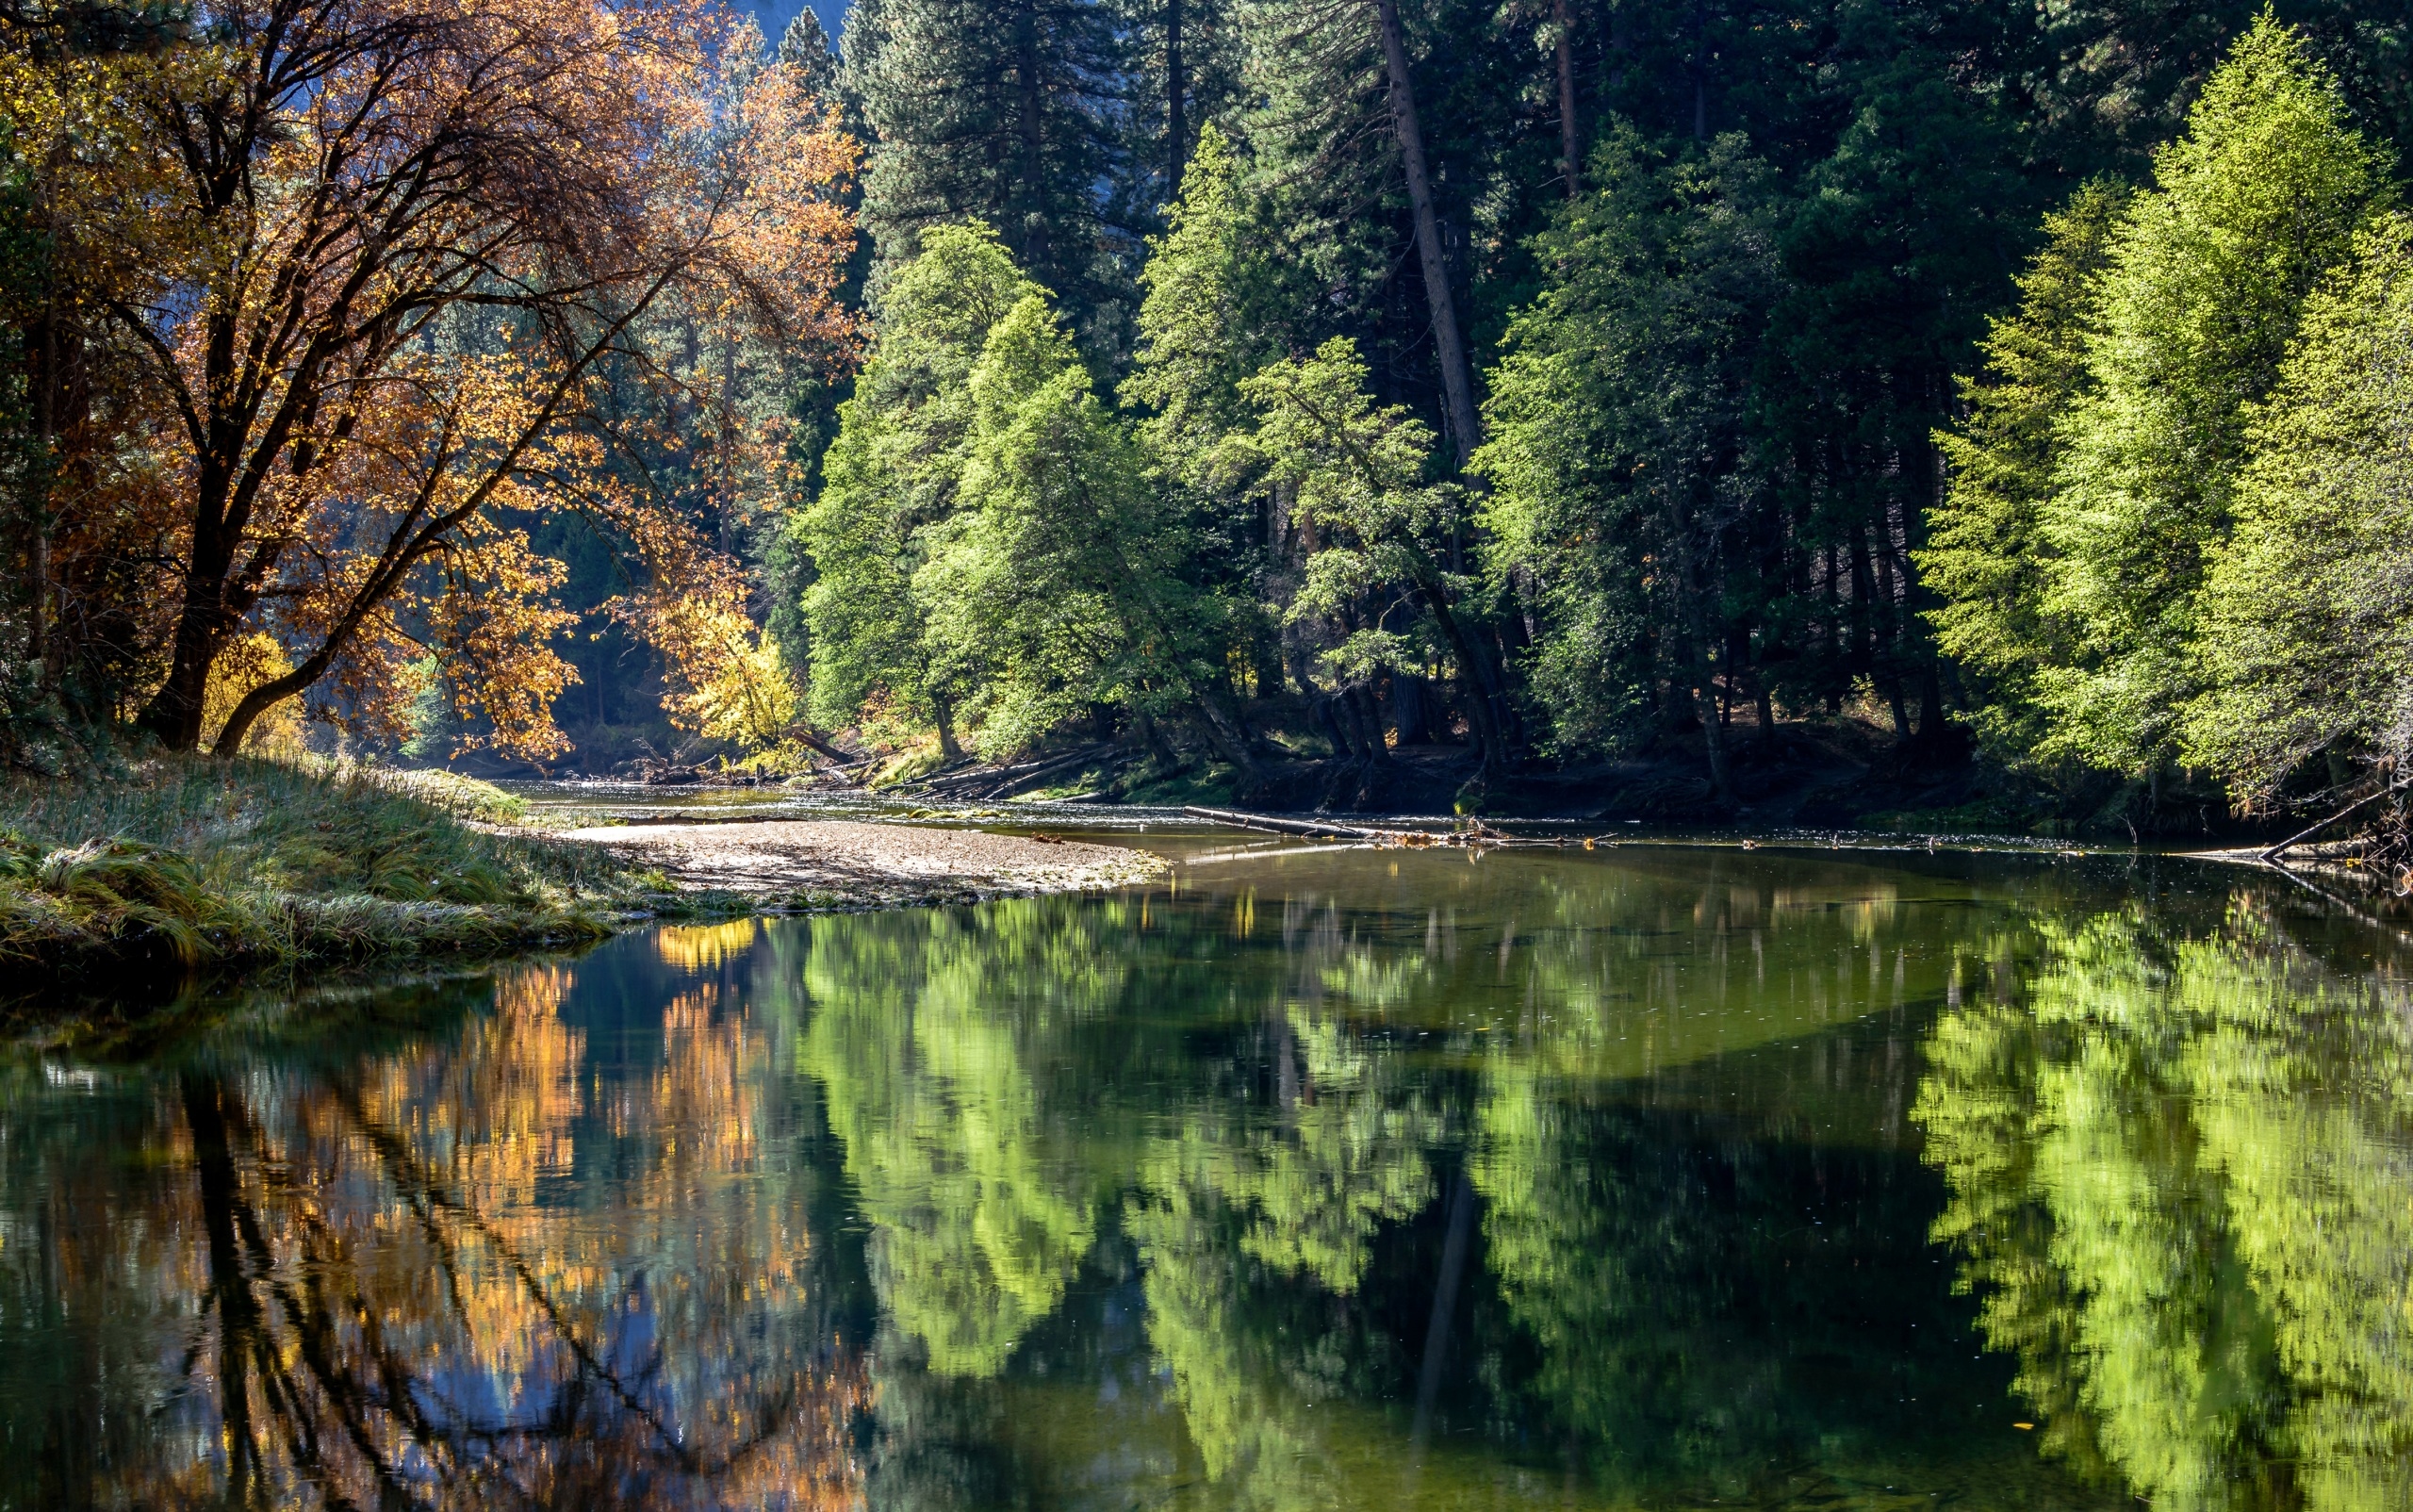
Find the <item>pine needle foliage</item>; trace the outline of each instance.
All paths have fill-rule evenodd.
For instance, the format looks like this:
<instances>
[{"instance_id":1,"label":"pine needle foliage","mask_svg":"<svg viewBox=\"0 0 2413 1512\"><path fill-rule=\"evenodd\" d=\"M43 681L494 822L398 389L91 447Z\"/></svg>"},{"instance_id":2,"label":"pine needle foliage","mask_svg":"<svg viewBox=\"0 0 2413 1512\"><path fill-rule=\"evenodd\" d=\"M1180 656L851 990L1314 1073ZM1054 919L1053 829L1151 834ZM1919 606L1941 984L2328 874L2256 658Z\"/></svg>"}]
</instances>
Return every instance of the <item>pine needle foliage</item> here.
<instances>
[{"instance_id":1,"label":"pine needle foliage","mask_svg":"<svg viewBox=\"0 0 2413 1512\"><path fill-rule=\"evenodd\" d=\"M2049 723L2042 750L2142 776L2178 755L2180 712L2204 685L2193 656L2206 574L2231 527L2235 483L2246 461L2251 409L2273 388L2307 297L2351 255L2356 236L2390 199L2384 155L2353 129L2334 78L2309 56L2301 35L2267 14L2241 38L2191 112L2186 134L2156 156L2154 187L2139 194L2114 236L2087 354L2090 384L2066 419L2055 494L2044 509L2040 532L2054 552L2044 609L2076 628L2076 655L2040 670L2035 684Z\"/></svg>"},{"instance_id":2,"label":"pine needle foliage","mask_svg":"<svg viewBox=\"0 0 2413 1512\"><path fill-rule=\"evenodd\" d=\"M2397 213L2365 232L2354 270L2311 299L2274 394L2254 413L2250 459L2234 490L2235 534L2208 575L2196 649L2208 688L2188 710L2185 731L2189 760L2221 774L2249 806L2271 805L2292 775L2330 754L2348 781L2399 776L2413 764L2413 218Z\"/></svg>"}]
</instances>

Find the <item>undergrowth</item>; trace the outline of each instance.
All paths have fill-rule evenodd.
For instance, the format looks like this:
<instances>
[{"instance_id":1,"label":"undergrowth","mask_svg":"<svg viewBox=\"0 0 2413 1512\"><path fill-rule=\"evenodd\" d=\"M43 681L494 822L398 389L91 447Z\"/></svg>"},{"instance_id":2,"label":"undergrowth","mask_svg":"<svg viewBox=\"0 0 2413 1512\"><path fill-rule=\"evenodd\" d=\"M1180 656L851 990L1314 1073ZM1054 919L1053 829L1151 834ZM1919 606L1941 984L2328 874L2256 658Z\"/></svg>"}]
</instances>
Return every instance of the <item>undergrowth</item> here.
<instances>
[{"instance_id":1,"label":"undergrowth","mask_svg":"<svg viewBox=\"0 0 2413 1512\"><path fill-rule=\"evenodd\" d=\"M225 964L486 951L598 938L630 910L679 906L661 881L594 849L509 830L520 800L488 784L445 773L407 772L326 762L157 757L98 774L17 781L0 788L0 960L65 973L140 968L193 970Z\"/></svg>"}]
</instances>

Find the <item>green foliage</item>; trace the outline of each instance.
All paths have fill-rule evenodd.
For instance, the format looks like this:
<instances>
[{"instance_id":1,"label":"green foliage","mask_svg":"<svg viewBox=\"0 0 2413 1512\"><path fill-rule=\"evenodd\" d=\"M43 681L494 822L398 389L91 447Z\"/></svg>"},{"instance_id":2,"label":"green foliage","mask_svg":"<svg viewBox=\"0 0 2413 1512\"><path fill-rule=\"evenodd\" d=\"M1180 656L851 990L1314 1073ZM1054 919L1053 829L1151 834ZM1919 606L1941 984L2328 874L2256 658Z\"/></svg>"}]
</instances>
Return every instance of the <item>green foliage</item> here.
<instances>
[{"instance_id":1,"label":"green foliage","mask_svg":"<svg viewBox=\"0 0 2413 1512\"><path fill-rule=\"evenodd\" d=\"M972 918L934 911L882 928L842 917L817 920L806 979L818 1009L798 1053L800 1066L820 1080L865 1219L873 1225L872 1275L887 1309L940 1375L993 1376L1029 1329L1051 1314L1095 1236L1095 1197L1051 1146L1049 1118L1029 1068L1029 1047L1061 1017L1100 1007L1119 985L1112 955L1093 948L1089 917L1011 901Z\"/></svg>"},{"instance_id":2,"label":"green foliage","mask_svg":"<svg viewBox=\"0 0 2413 1512\"><path fill-rule=\"evenodd\" d=\"M2234 490L2235 534L2208 571L2196 649L2209 689L2189 711L2186 732L2189 758L2222 774L2247 801L2268 803L2296 769L2331 751L2356 766L2403 772L2413 754L2413 219L2398 213L2365 233L2354 271L2310 300L2275 392L2252 419L2251 453Z\"/></svg>"},{"instance_id":3,"label":"green foliage","mask_svg":"<svg viewBox=\"0 0 2413 1512\"><path fill-rule=\"evenodd\" d=\"M1997 750L2023 755L2044 737L2034 683L2040 669L2065 662L2072 652L2065 626L2048 617L2042 606L2051 549L2039 525L2068 446L2060 421L2093 385L2087 358L2110 243L2127 195L2116 185L2098 180L2080 189L2066 206L2044 219L2047 240L2020 279L2017 311L1994 319L1979 350L1987 360L1982 377L1960 382L1965 416L1936 439L1951 473L1950 489L1930 516L1930 543L1914 558L1927 582L1946 602L1929 615L1941 648L1984 682L1978 729Z\"/></svg>"},{"instance_id":4,"label":"green foliage","mask_svg":"<svg viewBox=\"0 0 2413 1512\"><path fill-rule=\"evenodd\" d=\"M1416 674L1436 659L1454 670L1474 737L1487 770L1502 769L1512 758L1512 723L1495 661L1482 635L1482 605L1470 596L1471 582L1453 567L1469 522L1462 487L1432 481L1435 435L1403 406L1378 405L1369 391L1367 369L1350 339L1334 337L1311 356L1274 362L1239 386L1261 417L1250 440L1274 490L1274 502L1299 532L1305 562L1286 613L1290 621L1321 620L1338 638L1321 659L1344 690L1363 690L1384 672Z\"/></svg>"},{"instance_id":5,"label":"green foliage","mask_svg":"<svg viewBox=\"0 0 2413 1512\"><path fill-rule=\"evenodd\" d=\"M925 641L936 679L973 691L966 712L978 720L984 752L1010 754L1092 705L1149 702L1178 646L1177 586L1169 568L1179 561L1180 540L1154 506L1133 436L1096 398L1088 373L1043 299L1033 293L998 322L966 385L974 412L958 513L929 530L927 560L914 575L912 591L928 615Z\"/></svg>"},{"instance_id":6,"label":"green foliage","mask_svg":"<svg viewBox=\"0 0 2413 1512\"><path fill-rule=\"evenodd\" d=\"M1120 351L1128 319L1125 263L1137 249L1108 223L1104 202L1126 172L1118 112L1124 41L1110 8L1099 4L1046 5L1035 0L882 0L857 7L845 29L845 85L860 104L876 146L865 185L862 217L878 250L872 286L878 303L889 278L933 246L926 233L975 218L993 225L1017 262L1066 302L1085 340L1101 352Z\"/></svg>"},{"instance_id":7,"label":"green foliage","mask_svg":"<svg viewBox=\"0 0 2413 1512\"><path fill-rule=\"evenodd\" d=\"M2017 1000L1969 1006L1945 1015L1933 1032L1916 1114L1953 1196L1934 1233L1963 1255L1962 1283L1979 1293L1989 1343L2019 1356L2018 1389L2035 1405L2047 1447L2085 1468L2111 1469L2156 1506L2226 1509L2286 1501L2310 1506L2388 1506L2413 1442L2413 1372L2394 1345L2413 1241L2402 1159L2403 1105L2413 1065L2400 989L2335 976L2248 910L2207 936L2178 933L2134 911L2042 927L2046 957Z\"/></svg>"},{"instance_id":8,"label":"green foliage","mask_svg":"<svg viewBox=\"0 0 2413 1512\"><path fill-rule=\"evenodd\" d=\"M2306 297L2351 252L2356 232L2388 198L2383 157L2350 127L2334 80L2306 56L2301 36L2267 16L2241 37L2190 113L2187 134L2156 156L2154 188L2139 195L2115 233L2087 353L2090 385L2066 420L2066 447L2041 532L2055 550L2044 609L2074 626L2077 655L2040 671L2036 686L2051 725L2043 748L2125 772L2146 772L2175 754L2179 714L2203 682L2192 653L2206 572L2230 528L2234 484L2244 464L2250 407L2271 391Z\"/></svg>"},{"instance_id":9,"label":"green foliage","mask_svg":"<svg viewBox=\"0 0 2413 1512\"><path fill-rule=\"evenodd\" d=\"M826 487L800 522L818 577L805 596L816 718L843 725L881 702L940 727L950 743L958 716L977 724L984 754L1010 754L1097 705L1164 713L1219 676L1215 629L1235 612L1196 582L1185 522L1152 487L1140 436L1106 404L1044 291L1020 274L993 234L974 225L930 231L923 256L900 269L882 300L882 340L846 405Z\"/></svg>"},{"instance_id":10,"label":"green foliage","mask_svg":"<svg viewBox=\"0 0 2413 1512\"><path fill-rule=\"evenodd\" d=\"M849 401L840 406L840 431L825 460L827 484L795 524L813 560L814 580L803 598L810 638L812 715L824 726L846 726L875 695L951 731L953 703L964 690L933 681L923 641L925 616L911 583L927 554L924 532L953 515L974 418L968 381L994 325L1037 288L1018 271L999 239L983 225L936 227L924 238L925 253L901 270L880 295L877 344Z\"/></svg>"},{"instance_id":11,"label":"green foliage","mask_svg":"<svg viewBox=\"0 0 2413 1512\"><path fill-rule=\"evenodd\" d=\"M1146 413L1141 428L1155 457L1173 480L1211 498L1225 500L1246 491L1254 477L1250 455L1234 456L1224 443L1254 419L1239 386L1261 367L1282 355L1285 310L1279 278L1261 251L1265 233L1242 183L1240 163L1228 139L1210 123L1200 136L1178 199L1167 211L1168 229L1154 241L1140 281L1146 291L1139 312L1140 339L1133 372L1121 387L1123 401Z\"/></svg>"},{"instance_id":12,"label":"green foliage","mask_svg":"<svg viewBox=\"0 0 2413 1512\"><path fill-rule=\"evenodd\" d=\"M1559 276L1511 327L1486 414L1492 437L1474 461L1494 488L1483 510L1488 571L1502 583L1522 573L1536 583L1544 628L1529 663L1533 700L1560 751L1630 748L1651 733L1657 680L1704 687L1712 660L1726 655L1730 624L1749 607L1728 600L1725 567L1734 531L1765 488L1748 426L1760 336L1781 286L1764 168L1736 138L1721 138L1705 152L1672 157L1621 128L1596 149L1588 173L1595 187L1539 245Z\"/></svg>"}]
</instances>

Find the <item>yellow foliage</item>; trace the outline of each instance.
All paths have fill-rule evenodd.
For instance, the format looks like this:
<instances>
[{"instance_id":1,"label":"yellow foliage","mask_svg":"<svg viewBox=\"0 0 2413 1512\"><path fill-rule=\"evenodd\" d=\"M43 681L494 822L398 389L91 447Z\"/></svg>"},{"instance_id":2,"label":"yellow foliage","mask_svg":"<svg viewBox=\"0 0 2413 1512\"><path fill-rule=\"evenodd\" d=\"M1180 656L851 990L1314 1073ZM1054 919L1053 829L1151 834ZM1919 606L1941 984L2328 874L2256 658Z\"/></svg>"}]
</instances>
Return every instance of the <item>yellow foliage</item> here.
<instances>
[{"instance_id":1,"label":"yellow foliage","mask_svg":"<svg viewBox=\"0 0 2413 1512\"><path fill-rule=\"evenodd\" d=\"M753 947L761 929L758 919L749 918L711 925L664 927L655 934L656 952L665 964L695 975L714 970Z\"/></svg>"},{"instance_id":2,"label":"yellow foliage","mask_svg":"<svg viewBox=\"0 0 2413 1512\"><path fill-rule=\"evenodd\" d=\"M259 632L231 640L213 664L205 697L203 729L212 746L243 698L255 687L291 671L293 663L274 638ZM300 699L290 697L271 707L256 719L243 737L242 748L249 754L291 758L306 753L304 723Z\"/></svg>"}]
</instances>

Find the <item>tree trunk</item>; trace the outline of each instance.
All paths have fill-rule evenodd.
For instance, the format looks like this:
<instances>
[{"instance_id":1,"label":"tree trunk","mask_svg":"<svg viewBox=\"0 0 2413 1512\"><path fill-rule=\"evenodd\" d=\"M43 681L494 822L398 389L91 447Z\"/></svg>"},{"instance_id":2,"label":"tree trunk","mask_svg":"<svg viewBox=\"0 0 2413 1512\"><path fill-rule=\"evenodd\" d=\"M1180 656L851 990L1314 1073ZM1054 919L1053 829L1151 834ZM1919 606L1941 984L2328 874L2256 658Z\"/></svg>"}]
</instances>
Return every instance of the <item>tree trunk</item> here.
<instances>
[{"instance_id":1,"label":"tree trunk","mask_svg":"<svg viewBox=\"0 0 2413 1512\"><path fill-rule=\"evenodd\" d=\"M231 543L227 541L206 512L196 525L182 585L168 676L140 715L137 724L172 752L191 752L200 748L208 676L222 640L224 582L232 564Z\"/></svg>"},{"instance_id":2,"label":"tree trunk","mask_svg":"<svg viewBox=\"0 0 2413 1512\"><path fill-rule=\"evenodd\" d=\"M1556 34L1555 58L1560 111L1563 171L1566 197L1571 201L1580 196L1581 136L1576 111L1576 98L1571 36L1572 25L1568 0L1552 0L1553 24Z\"/></svg>"},{"instance_id":3,"label":"tree trunk","mask_svg":"<svg viewBox=\"0 0 2413 1512\"><path fill-rule=\"evenodd\" d=\"M1485 772L1505 772L1513 764L1504 712L1506 701L1487 649L1479 637L1468 634L1453 612L1446 589L1429 564L1420 563L1416 577L1418 589L1456 657L1470 726L1479 743Z\"/></svg>"},{"instance_id":4,"label":"tree trunk","mask_svg":"<svg viewBox=\"0 0 2413 1512\"><path fill-rule=\"evenodd\" d=\"M1419 675L1411 673L1394 673L1390 681L1389 702L1390 722L1397 733L1398 744L1402 747L1423 744L1427 737L1427 719L1424 680Z\"/></svg>"},{"instance_id":5,"label":"tree trunk","mask_svg":"<svg viewBox=\"0 0 2413 1512\"><path fill-rule=\"evenodd\" d=\"M943 760L949 762L960 760L964 754L953 728L953 712L951 700L941 695L931 694L931 699Z\"/></svg>"},{"instance_id":6,"label":"tree trunk","mask_svg":"<svg viewBox=\"0 0 2413 1512\"><path fill-rule=\"evenodd\" d=\"M1210 745L1216 752L1239 772L1244 781L1253 785L1259 776L1259 768L1249 747L1249 730L1239 715L1223 706L1222 698L1213 691L1201 691L1197 699L1201 724Z\"/></svg>"},{"instance_id":7,"label":"tree trunk","mask_svg":"<svg viewBox=\"0 0 2413 1512\"><path fill-rule=\"evenodd\" d=\"M1043 118L1043 87L1040 77L1038 19L1034 4L1022 7L1017 34L1018 63L1024 181L1019 197L1027 205L1044 205L1045 167ZM1022 250L1026 269L1036 277L1053 282L1054 271L1049 265L1052 252L1047 226L1043 217L1028 216L1021 227L1007 229L1010 239L1019 228L1024 243Z\"/></svg>"},{"instance_id":8,"label":"tree trunk","mask_svg":"<svg viewBox=\"0 0 2413 1512\"><path fill-rule=\"evenodd\" d=\"M1714 673L1710 664L1710 648L1724 638L1713 635L1708 607L1713 574L1698 558L1687 528L1679 533L1676 551L1678 577L1686 597L1683 615L1687 632L1684 649L1688 705L1702 727L1714 800L1729 799L1732 795L1728 757Z\"/></svg>"},{"instance_id":9,"label":"tree trunk","mask_svg":"<svg viewBox=\"0 0 2413 1512\"><path fill-rule=\"evenodd\" d=\"M1360 685L1351 689L1344 695L1354 720L1367 760L1373 764L1387 764L1390 759L1390 749L1385 738L1384 722L1371 688Z\"/></svg>"},{"instance_id":10,"label":"tree trunk","mask_svg":"<svg viewBox=\"0 0 2413 1512\"><path fill-rule=\"evenodd\" d=\"M1396 0L1376 0L1388 79L1388 94L1412 206L1419 252L1432 319L1456 466L1462 469L1482 438L1474 402L1471 375L1453 301Z\"/></svg>"},{"instance_id":11,"label":"tree trunk","mask_svg":"<svg viewBox=\"0 0 2413 1512\"><path fill-rule=\"evenodd\" d=\"M1157 722L1142 710L1133 709L1132 715L1134 726L1146 750L1164 767L1169 768L1178 764L1178 755L1167 741Z\"/></svg>"},{"instance_id":12,"label":"tree trunk","mask_svg":"<svg viewBox=\"0 0 2413 1512\"><path fill-rule=\"evenodd\" d=\"M1707 138L1706 97L1706 79L1708 61L1706 39L1706 0L1696 0L1694 14L1693 106L1694 109L1693 133L1696 141L1705 141Z\"/></svg>"},{"instance_id":13,"label":"tree trunk","mask_svg":"<svg viewBox=\"0 0 2413 1512\"><path fill-rule=\"evenodd\" d=\"M1177 197L1181 192L1185 172L1187 142L1186 100L1187 88L1182 53L1182 22L1181 0L1166 0L1166 53L1169 159L1168 197Z\"/></svg>"}]
</instances>

